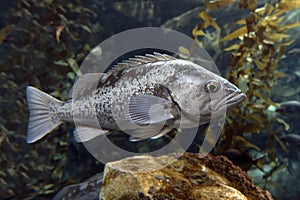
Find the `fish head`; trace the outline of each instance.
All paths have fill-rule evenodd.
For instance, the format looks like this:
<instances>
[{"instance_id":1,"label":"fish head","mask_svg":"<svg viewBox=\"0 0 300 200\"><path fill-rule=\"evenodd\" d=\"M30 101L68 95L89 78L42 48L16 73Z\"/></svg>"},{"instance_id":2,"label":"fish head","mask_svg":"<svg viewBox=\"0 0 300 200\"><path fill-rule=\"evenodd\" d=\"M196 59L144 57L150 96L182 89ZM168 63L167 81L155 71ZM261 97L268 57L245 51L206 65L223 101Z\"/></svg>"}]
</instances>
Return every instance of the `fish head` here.
<instances>
[{"instance_id":1,"label":"fish head","mask_svg":"<svg viewBox=\"0 0 300 200\"><path fill-rule=\"evenodd\" d=\"M242 102L247 96L238 88L236 86L220 76L201 67L193 63L190 63L194 67L177 76L177 79L171 83L172 87L171 89L173 98L177 103L181 109L182 114L186 116L192 120L198 121L200 125L207 123L211 120L213 114L214 117L220 116L226 113L226 111L230 110Z\"/></svg>"}]
</instances>

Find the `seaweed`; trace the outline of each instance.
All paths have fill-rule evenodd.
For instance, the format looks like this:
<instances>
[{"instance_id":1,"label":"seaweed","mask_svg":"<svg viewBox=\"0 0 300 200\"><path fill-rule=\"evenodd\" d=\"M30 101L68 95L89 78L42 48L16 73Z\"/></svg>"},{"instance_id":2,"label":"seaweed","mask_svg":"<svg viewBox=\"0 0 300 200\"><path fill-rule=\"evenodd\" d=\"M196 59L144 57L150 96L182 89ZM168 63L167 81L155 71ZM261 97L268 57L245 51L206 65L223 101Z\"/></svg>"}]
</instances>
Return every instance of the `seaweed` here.
<instances>
[{"instance_id":1,"label":"seaweed","mask_svg":"<svg viewBox=\"0 0 300 200\"><path fill-rule=\"evenodd\" d=\"M0 27L0 85L1 97L0 102L1 106L0 115L0 150L1 154L0 161L0 191L2 199L49 199L64 185L75 183L101 170L101 165L86 153L83 157L76 150L77 146L71 145L71 137L72 128L62 127L56 133L42 141L32 145L26 144L27 115L27 107L25 97L25 86L30 85L38 87L42 86L44 90L61 99L67 99L67 93L75 79L78 66L89 52L91 47L99 43L110 31L99 36L102 26L94 21L97 17L96 12L102 12L102 6L95 8L95 4L84 3L77 1L50 1L23 0L17 2L5 15L7 25Z\"/></svg>"},{"instance_id":2,"label":"seaweed","mask_svg":"<svg viewBox=\"0 0 300 200\"><path fill-rule=\"evenodd\" d=\"M236 1L229 0L227 1L217 1L209 2L206 6L206 10L199 13L199 17L201 22L196 25L192 32L195 41L202 46L207 37L212 36L206 34L213 32L217 43L215 48L217 52L231 52L229 70L227 77L229 81L237 85L247 96L247 100L228 114L226 120L227 123L223 130L222 137L216 148L216 153L218 154L227 149L234 148L240 149L244 148L249 149L253 149L263 154L267 153L269 161L278 161L279 157L275 146L279 144L284 151L285 148L278 138L279 130L279 126L273 126L274 122L282 123L286 126L287 124L281 119L276 116L269 116L267 110L271 105L277 107L276 103L271 100L271 89L285 74L278 70L279 65L285 54L286 47L290 46L294 41L288 31L293 28L300 26L300 21L288 24L285 23L286 13L292 10L300 7L300 1L289 1L283 0L276 2L271 1L259 6L257 0L241 0L236 3ZM236 6L246 13L242 18L235 21L233 26L227 24L226 28L217 24L217 19L212 17L209 12L216 9L220 12L230 6ZM262 150L255 145L250 145L251 141L245 142L255 134L267 134L266 147L268 148ZM230 27L231 32L227 32ZM243 143L240 142L243 137Z\"/></svg>"}]
</instances>

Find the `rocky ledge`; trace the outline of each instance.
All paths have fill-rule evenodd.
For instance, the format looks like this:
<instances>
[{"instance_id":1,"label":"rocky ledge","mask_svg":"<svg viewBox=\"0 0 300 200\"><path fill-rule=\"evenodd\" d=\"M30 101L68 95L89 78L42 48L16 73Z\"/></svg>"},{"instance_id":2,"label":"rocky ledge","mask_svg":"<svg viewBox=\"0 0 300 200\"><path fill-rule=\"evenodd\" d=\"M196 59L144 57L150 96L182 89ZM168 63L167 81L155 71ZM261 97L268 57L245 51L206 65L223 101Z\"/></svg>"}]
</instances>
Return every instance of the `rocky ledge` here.
<instances>
[{"instance_id":1,"label":"rocky ledge","mask_svg":"<svg viewBox=\"0 0 300 200\"><path fill-rule=\"evenodd\" d=\"M221 200L227 199L236 200L271 200L273 199L269 192L261 189L253 184L249 176L225 157L221 156L214 157L209 155L201 159L197 154L185 153L178 159L173 155L157 157L147 156L139 156L127 158L119 161L108 163L105 169L103 182L100 197L100 199L105 200L147 199L148 200L171 199L180 199L199 200L197 199L214 200L216 199ZM171 165L166 165L173 159L174 161Z\"/></svg>"}]
</instances>

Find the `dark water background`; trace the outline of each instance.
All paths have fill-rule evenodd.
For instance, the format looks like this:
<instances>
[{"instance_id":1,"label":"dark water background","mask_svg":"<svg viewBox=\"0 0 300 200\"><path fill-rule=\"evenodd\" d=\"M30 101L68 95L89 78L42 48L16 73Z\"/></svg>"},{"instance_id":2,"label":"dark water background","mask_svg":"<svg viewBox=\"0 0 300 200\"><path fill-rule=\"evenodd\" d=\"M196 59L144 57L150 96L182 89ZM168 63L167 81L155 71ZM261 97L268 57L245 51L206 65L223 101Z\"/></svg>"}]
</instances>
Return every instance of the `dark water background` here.
<instances>
[{"instance_id":1,"label":"dark water background","mask_svg":"<svg viewBox=\"0 0 300 200\"><path fill-rule=\"evenodd\" d=\"M199 12L204 9L205 1L180 0L175 3L171 0L147 1L122 1L70 0L64 1L52 0L41 2L36 0L18 1L5 1L0 1L0 29L9 25L9 31L0 45L0 169L0 199L50 199L64 186L77 183L103 170L103 165L90 156L83 146L74 142L72 138L73 124L65 124L59 127L43 140L33 144L26 144L27 123L28 113L25 95L25 88L29 85L34 86L62 100L68 99L67 95L76 77L76 65L70 61L76 61L79 66L91 49L107 38L117 33L134 28L147 26L164 27L177 30L189 36L199 20L197 16ZM295 149L287 155L283 153L277 156L287 163L284 167L266 180L262 178L263 174L254 170L250 172L257 184L270 190L276 199L295 199L300 198L299 179L299 149ZM300 78L299 57L287 55L280 64L279 69L288 75L282 78L269 90L273 93L271 97L274 102L280 102L290 100L300 100L300 91L299 82ZM217 19L218 24L231 24L243 16L247 16L248 12L232 7L223 10L211 12ZM221 72L225 77L230 61L230 55L227 51L217 55L213 42L209 42L204 46L218 66ZM283 132L298 134L300 129L297 117L284 118L291 126L289 130ZM287 47L287 51L294 48L300 48L299 34L300 27L295 27L290 33L295 41L292 45ZM291 22L300 21L300 11L288 12L287 20ZM259 135L250 139L258 146L265 145L260 141L266 137ZM134 151L145 147L144 143L132 146L127 144ZM177 17L188 11L192 11L185 17ZM158 145L152 141L148 141L148 146ZM196 145L190 147L190 151L197 151ZM59 27L64 27L57 37ZM288 164L292 164L292 168L288 171ZM163 143L167 142L162 139L157 142ZM230 25L224 27L229 29Z\"/></svg>"}]
</instances>

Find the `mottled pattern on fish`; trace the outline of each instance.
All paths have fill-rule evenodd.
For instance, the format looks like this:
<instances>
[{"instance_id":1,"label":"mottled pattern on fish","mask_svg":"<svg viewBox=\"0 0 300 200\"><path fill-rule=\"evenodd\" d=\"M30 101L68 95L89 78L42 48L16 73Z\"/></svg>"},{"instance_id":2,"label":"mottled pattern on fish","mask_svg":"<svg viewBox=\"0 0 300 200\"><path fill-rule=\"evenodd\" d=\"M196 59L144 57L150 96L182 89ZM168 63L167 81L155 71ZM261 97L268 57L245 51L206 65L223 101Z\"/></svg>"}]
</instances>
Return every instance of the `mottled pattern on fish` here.
<instances>
[{"instance_id":1,"label":"mottled pattern on fish","mask_svg":"<svg viewBox=\"0 0 300 200\"><path fill-rule=\"evenodd\" d=\"M129 101L132 95L143 94L156 96L164 98L168 98L169 94L166 88L157 84L163 84L170 81L175 76L176 70L173 63L168 63L163 72L161 69L161 63L156 63L156 65L151 65L126 69L125 64L116 66L117 69L113 70L107 76L103 75L102 80L98 85L98 88L89 95L81 97L75 101L64 102L63 104L59 103L54 103L51 105L52 119L54 121L73 121L73 117L83 120L88 119L87 122L91 121L89 118L92 112L96 112L99 121L103 128L117 129L114 118L117 117L121 118L124 116L112 116L112 106L115 106L115 113L122 113L122 103ZM127 76L120 76L125 72ZM169 56L169 59L176 59ZM149 82L150 79L153 82Z\"/></svg>"},{"instance_id":2,"label":"mottled pattern on fish","mask_svg":"<svg viewBox=\"0 0 300 200\"><path fill-rule=\"evenodd\" d=\"M75 121L76 126L75 139L82 142L90 140L99 135L107 133L113 130L120 130L131 131L131 140L134 141L149 138L156 138L163 135L173 128L177 128L180 120L182 128L194 127L209 122L211 113L225 108L230 109L245 99L245 95L235 86L223 78L194 63L185 60L181 60L164 54L156 53L144 56L137 56L117 65L107 73L97 73L85 74L76 81L72 91L72 100L61 102L46 94L32 87L27 87L27 97L30 114L28 134L28 142L33 142L41 138L61 123L65 121Z\"/></svg>"}]
</instances>

